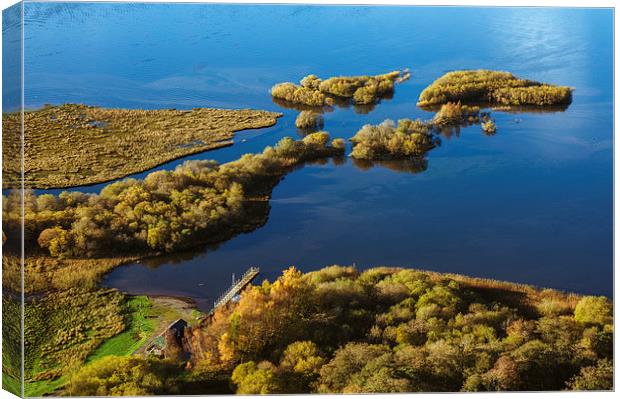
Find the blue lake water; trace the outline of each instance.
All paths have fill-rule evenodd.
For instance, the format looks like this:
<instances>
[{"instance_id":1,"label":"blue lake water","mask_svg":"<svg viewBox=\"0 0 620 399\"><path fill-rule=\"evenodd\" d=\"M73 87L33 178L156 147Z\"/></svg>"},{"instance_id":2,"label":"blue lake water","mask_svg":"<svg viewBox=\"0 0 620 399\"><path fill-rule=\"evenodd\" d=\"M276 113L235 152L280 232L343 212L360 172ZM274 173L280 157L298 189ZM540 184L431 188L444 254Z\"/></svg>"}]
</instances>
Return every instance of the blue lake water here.
<instances>
[{"instance_id":1,"label":"blue lake water","mask_svg":"<svg viewBox=\"0 0 620 399\"><path fill-rule=\"evenodd\" d=\"M298 112L275 105L268 92L273 83L298 80L311 73L324 77L339 75L376 74L409 67L413 78L397 87L394 96L366 114L340 108L325 114L325 128L335 137L350 138L364 124L404 118L430 118L432 114L415 107L420 91L447 70L483 68L507 70L526 78L575 87L572 105L562 112L493 113L498 127L496 136L485 136L478 125L461 129L429 153L427 170L414 174L379 166L363 169L349 159L342 164L309 165L290 174L274 190L268 222L264 227L216 246L120 267L106 277L103 284L132 293L192 296L204 309L228 285L232 273L240 274L251 265L261 267L261 277L273 279L290 264L307 271L333 264L354 264L361 268L382 265L404 266L513 281L591 294L613 295L612 215L613 111L613 11L606 9L260 6L182 4L26 3L25 107L34 109L44 104L79 103L109 107L190 109L196 107L259 108L285 113L275 127L237 133L234 146L192 156L156 168L172 168L186 159L234 160L243 153L259 151L286 136L297 136L294 120ZM102 184L76 190L98 191Z\"/></svg>"}]
</instances>

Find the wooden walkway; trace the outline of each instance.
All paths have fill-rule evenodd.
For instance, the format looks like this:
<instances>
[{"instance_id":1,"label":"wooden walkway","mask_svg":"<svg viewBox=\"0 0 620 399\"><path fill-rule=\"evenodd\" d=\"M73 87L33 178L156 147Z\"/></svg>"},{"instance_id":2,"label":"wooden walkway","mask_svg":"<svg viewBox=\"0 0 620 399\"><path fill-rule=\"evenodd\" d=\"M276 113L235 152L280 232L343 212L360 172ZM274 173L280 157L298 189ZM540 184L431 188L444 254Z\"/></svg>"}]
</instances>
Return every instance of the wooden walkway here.
<instances>
[{"instance_id":1,"label":"wooden walkway","mask_svg":"<svg viewBox=\"0 0 620 399\"><path fill-rule=\"evenodd\" d=\"M230 288L219 297L214 303L213 308L210 312L210 314L213 314L217 308L224 305L234 298L240 292L258 275L260 271L258 267L251 267L238 279L234 280Z\"/></svg>"}]
</instances>

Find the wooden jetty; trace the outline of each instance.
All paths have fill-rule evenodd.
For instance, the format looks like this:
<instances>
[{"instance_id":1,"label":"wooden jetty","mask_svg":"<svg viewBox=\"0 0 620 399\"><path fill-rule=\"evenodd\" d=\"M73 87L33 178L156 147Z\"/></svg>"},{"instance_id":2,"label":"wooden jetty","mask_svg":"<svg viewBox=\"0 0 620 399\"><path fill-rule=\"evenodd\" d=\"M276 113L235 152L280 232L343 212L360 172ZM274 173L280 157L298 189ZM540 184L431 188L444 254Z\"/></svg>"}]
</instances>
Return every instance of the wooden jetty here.
<instances>
[{"instance_id":1,"label":"wooden jetty","mask_svg":"<svg viewBox=\"0 0 620 399\"><path fill-rule=\"evenodd\" d=\"M215 301L212 309L208 314L213 314L217 308L226 304L231 300L238 294L258 275L260 271L258 267L251 267L238 279L233 279L233 281L230 288L226 291Z\"/></svg>"},{"instance_id":2,"label":"wooden jetty","mask_svg":"<svg viewBox=\"0 0 620 399\"><path fill-rule=\"evenodd\" d=\"M166 348L171 343L166 340L173 340L185 351L181 354L184 359L189 356L188 349L183 345L185 332L187 326L187 322L181 318L172 323L163 331L152 339L143 350L143 354L164 357ZM250 267L240 278L235 279L233 274L231 286L214 302L212 310L208 314L207 318L211 317L216 309L226 304L230 301L237 295L258 275L260 271L258 267ZM135 353L142 352L139 348Z\"/></svg>"}]
</instances>

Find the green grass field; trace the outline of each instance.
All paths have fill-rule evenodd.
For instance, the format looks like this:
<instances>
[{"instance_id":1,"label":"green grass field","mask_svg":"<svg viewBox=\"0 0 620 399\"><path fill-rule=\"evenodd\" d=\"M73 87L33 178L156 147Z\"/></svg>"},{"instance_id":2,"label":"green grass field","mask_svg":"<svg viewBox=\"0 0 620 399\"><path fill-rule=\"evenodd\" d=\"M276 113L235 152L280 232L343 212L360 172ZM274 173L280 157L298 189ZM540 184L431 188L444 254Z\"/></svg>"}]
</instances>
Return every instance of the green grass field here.
<instances>
[{"instance_id":1,"label":"green grass field","mask_svg":"<svg viewBox=\"0 0 620 399\"><path fill-rule=\"evenodd\" d=\"M121 333L107 340L100 346L87 358L86 363L100 359L106 356L114 355L121 356L128 356L132 354L145 343L153 333L155 328L155 322L152 317L152 303L147 296L136 296L127 300L126 307L128 314L127 329Z\"/></svg>"}]
</instances>

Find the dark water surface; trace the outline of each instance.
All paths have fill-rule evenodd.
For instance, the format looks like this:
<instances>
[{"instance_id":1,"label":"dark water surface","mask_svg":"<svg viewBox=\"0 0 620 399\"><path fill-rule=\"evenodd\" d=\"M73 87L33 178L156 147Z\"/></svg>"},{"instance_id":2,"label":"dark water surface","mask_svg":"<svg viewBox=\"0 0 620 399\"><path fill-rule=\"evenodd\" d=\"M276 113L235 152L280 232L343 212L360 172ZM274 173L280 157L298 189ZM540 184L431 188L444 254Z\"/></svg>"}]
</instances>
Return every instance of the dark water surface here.
<instances>
[{"instance_id":1,"label":"dark water surface","mask_svg":"<svg viewBox=\"0 0 620 399\"><path fill-rule=\"evenodd\" d=\"M415 107L420 90L448 70L482 68L508 70L523 77L575 87L573 104L563 112L494 113L498 127L496 136L485 136L477 126L462 129L429 153L427 170L414 174L380 166L362 169L349 159L343 164L309 165L288 175L274 190L269 220L264 227L216 246L154 259L116 269L106 277L103 284L132 293L169 294L193 297L204 309L228 285L232 273L240 274L250 266L260 266L262 277L273 279L289 264L308 271L332 264L405 266L500 279L593 294L612 295L612 172L613 116L612 11L598 9L269 6L130 4L26 4L26 106L32 108L48 103L83 103L108 107L190 109L196 107L258 108L285 112L275 127L238 133L234 146L184 158L155 169L172 168L186 159L234 160L243 153L259 151L287 135L297 136L293 121L298 112L274 105L267 91L278 81L296 81L311 72L321 76L375 74L409 66L413 79L396 87L395 95L365 114L350 107L325 114L325 128L335 137L350 138L363 124L433 115ZM98 192L102 184L77 190Z\"/></svg>"}]
</instances>

